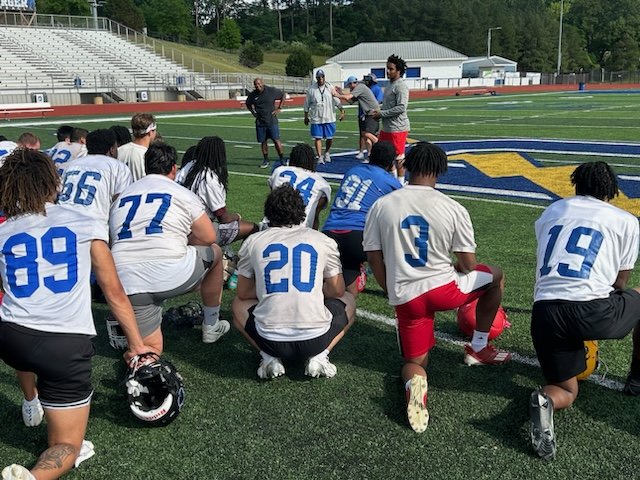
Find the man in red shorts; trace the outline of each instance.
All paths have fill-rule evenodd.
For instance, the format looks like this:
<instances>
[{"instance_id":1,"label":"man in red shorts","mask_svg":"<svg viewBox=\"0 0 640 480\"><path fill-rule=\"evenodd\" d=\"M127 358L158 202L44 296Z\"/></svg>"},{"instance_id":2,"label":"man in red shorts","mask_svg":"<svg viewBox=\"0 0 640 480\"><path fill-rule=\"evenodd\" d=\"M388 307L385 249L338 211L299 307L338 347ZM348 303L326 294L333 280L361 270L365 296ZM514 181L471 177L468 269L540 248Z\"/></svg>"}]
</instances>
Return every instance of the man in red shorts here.
<instances>
[{"instance_id":1,"label":"man in red shorts","mask_svg":"<svg viewBox=\"0 0 640 480\"><path fill-rule=\"evenodd\" d=\"M409 88L401 77L406 73L407 65L403 59L395 55L390 55L387 60L386 71L389 83L385 88L381 111L373 111L372 118L381 120L381 130L378 136L378 141L388 141L394 144L396 151L396 165L398 178L402 178L404 174L405 145L410 128L410 124L407 112L409 97Z\"/></svg>"},{"instance_id":2,"label":"man in red shorts","mask_svg":"<svg viewBox=\"0 0 640 480\"><path fill-rule=\"evenodd\" d=\"M465 346L464 362L468 365L494 365L509 362L511 355L488 344L488 333L502 298L503 274L499 267L478 264L476 260L474 234L469 214L463 206L435 189L437 177L447 171L447 155L438 147L426 142L420 142L411 149L407 156L406 167L409 173L409 184L377 200L369 211L365 225L363 246L377 281L389 297L389 302L396 310L400 348L405 362L401 372L408 398L407 415L411 426L418 434L427 428L429 415L426 407L427 383L426 368L429 350L435 345L434 326L435 312L454 309L479 298L476 311L477 325L471 343ZM451 264L451 252L457 257L457 263Z\"/></svg>"}]
</instances>

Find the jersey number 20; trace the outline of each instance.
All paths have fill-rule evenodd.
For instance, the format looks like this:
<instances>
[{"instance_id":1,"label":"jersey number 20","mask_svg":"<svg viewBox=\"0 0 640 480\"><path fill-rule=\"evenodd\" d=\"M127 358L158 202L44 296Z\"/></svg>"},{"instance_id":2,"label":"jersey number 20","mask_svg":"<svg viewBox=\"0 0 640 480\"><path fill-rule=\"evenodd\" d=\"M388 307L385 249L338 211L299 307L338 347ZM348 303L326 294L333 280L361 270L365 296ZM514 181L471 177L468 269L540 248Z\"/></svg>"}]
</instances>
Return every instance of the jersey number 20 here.
<instances>
[{"instance_id":1,"label":"jersey number 20","mask_svg":"<svg viewBox=\"0 0 640 480\"><path fill-rule=\"evenodd\" d=\"M263 250L262 257L270 259L265 268L264 273L266 294L279 293L284 293L289 291L289 284L291 283L295 289L301 292L307 293L312 291L315 283L315 278L317 267L318 256L317 252L312 245L304 243L298 244L290 250L285 244L276 243L270 245ZM290 279L285 277L276 282L272 282L272 274L277 271L283 269L290 261L292 262L292 278ZM308 273L308 281L305 281L302 276L303 272Z\"/></svg>"}]
</instances>

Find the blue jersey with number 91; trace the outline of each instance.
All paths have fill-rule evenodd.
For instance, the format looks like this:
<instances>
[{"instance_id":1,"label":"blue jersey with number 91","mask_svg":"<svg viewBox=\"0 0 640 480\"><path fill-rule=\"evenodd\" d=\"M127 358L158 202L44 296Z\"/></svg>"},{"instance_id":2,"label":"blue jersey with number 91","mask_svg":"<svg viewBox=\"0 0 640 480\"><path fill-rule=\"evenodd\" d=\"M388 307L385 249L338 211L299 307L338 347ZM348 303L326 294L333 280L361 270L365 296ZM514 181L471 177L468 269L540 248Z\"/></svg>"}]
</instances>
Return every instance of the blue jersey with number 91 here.
<instances>
[{"instance_id":1,"label":"blue jersey with number 91","mask_svg":"<svg viewBox=\"0 0 640 480\"><path fill-rule=\"evenodd\" d=\"M347 171L337 192L328 217L322 231L335 230L349 230L364 231L366 215L373 204L378 198L402 187L399 181L391 174L380 167L368 164L360 164Z\"/></svg>"}]
</instances>

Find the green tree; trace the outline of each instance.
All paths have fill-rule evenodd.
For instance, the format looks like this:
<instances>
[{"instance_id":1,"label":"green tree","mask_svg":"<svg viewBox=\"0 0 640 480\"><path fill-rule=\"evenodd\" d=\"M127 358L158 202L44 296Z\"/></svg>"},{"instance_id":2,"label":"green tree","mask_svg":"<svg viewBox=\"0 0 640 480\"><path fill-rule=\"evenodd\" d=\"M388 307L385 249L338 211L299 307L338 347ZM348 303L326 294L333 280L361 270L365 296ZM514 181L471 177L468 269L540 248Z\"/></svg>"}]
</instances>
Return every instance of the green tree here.
<instances>
[{"instance_id":1,"label":"green tree","mask_svg":"<svg viewBox=\"0 0 640 480\"><path fill-rule=\"evenodd\" d=\"M166 38L178 40L189 38L194 28L192 16L191 3L184 0L145 0L140 6L144 14L146 24L150 33Z\"/></svg>"},{"instance_id":2,"label":"green tree","mask_svg":"<svg viewBox=\"0 0 640 480\"><path fill-rule=\"evenodd\" d=\"M232 19L225 19L223 22L221 27L216 36L218 46L223 49L234 50L239 48L241 44L242 38L240 29L237 23Z\"/></svg>"},{"instance_id":3,"label":"green tree","mask_svg":"<svg viewBox=\"0 0 640 480\"><path fill-rule=\"evenodd\" d=\"M309 50L305 48L297 48L287 57L285 71L287 75L301 77L307 76L314 66L312 56Z\"/></svg>"},{"instance_id":4,"label":"green tree","mask_svg":"<svg viewBox=\"0 0 640 480\"><path fill-rule=\"evenodd\" d=\"M640 52L640 48L637 41L630 34L626 33L618 41L613 44L611 51L610 59L607 63L610 69L619 71L622 70L637 70L639 66Z\"/></svg>"},{"instance_id":5,"label":"green tree","mask_svg":"<svg viewBox=\"0 0 640 480\"><path fill-rule=\"evenodd\" d=\"M141 31L145 25L144 15L141 9L136 6L132 0L108 0L104 7L104 15L115 21L127 26L137 31Z\"/></svg>"},{"instance_id":6,"label":"green tree","mask_svg":"<svg viewBox=\"0 0 640 480\"><path fill-rule=\"evenodd\" d=\"M239 63L250 68L254 68L262 64L264 60L264 54L262 48L258 45L250 41L244 44L240 51L239 58Z\"/></svg>"},{"instance_id":7,"label":"green tree","mask_svg":"<svg viewBox=\"0 0 640 480\"><path fill-rule=\"evenodd\" d=\"M86 0L38 0L36 4L37 13L46 14L68 15L79 16L89 16L91 12L90 6Z\"/></svg>"}]
</instances>

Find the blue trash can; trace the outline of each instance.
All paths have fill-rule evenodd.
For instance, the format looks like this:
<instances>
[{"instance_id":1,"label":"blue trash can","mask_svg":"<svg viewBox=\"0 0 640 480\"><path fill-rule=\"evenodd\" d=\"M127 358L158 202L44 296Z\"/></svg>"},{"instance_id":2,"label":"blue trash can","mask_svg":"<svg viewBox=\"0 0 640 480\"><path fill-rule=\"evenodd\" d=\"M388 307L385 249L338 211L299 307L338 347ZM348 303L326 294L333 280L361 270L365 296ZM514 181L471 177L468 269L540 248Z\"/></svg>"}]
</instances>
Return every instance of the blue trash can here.
<instances>
[{"instance_id":1,"label":"blue trash can","mask_svg":"<svg viewBox=\"0 0 640 480\"><path fill-rule=\"evenodd\" d=\"M586 90L586 83L582 82L581 81L578 85L578 89L579 91L583 91Z\"/></svg>"}]
</instances>

